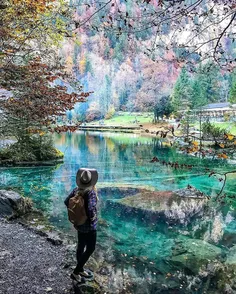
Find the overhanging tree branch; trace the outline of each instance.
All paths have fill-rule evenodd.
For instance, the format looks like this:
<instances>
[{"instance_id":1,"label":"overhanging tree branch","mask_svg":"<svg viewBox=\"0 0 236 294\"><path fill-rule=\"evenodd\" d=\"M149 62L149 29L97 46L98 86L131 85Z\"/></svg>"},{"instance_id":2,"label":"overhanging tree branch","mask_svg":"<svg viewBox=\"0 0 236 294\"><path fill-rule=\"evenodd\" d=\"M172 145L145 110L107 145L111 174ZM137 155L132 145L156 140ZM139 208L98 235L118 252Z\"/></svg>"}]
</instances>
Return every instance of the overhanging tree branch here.
<instances>
[{"instance_id":1,"label":"overhanging tree branch","mask_svg":"<svg viewBox=\"0 0 236 294\"><path fill-rule=\"evenodd\" d=\"M225 33L229 27L230 27L234 20L236 16L236 12L235 11L230 21L226 27L224 29L219 36L219 37L216 44L214 48L214 51L213 56L215 61L218 62L217 58L216 57L217 52L216 52L218 47L219 47L220 42Z\"/></svg>"}]
</instances>

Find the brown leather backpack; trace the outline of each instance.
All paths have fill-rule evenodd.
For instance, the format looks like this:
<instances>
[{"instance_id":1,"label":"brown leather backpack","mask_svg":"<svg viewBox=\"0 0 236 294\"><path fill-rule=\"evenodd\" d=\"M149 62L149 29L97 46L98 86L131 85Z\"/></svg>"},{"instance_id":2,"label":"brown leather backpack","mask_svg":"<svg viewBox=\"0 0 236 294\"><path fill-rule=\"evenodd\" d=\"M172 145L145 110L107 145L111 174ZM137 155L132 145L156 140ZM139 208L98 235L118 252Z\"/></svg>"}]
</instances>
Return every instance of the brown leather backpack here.
<instances>
[{"instance_id":1,"label":"brown leather backpack","mask_svg":"<svg viewBox=\"0 0 236 294\"><path fill-rule=\"evenodd\" d=\"M70 222L76 227L81 225L85 223L87 219L87 216L85 206L85 202L84 197L87 195L81 192L77 192L75 196L69 199L68 210L68 217Z\"/></svg>"}]
</instances>

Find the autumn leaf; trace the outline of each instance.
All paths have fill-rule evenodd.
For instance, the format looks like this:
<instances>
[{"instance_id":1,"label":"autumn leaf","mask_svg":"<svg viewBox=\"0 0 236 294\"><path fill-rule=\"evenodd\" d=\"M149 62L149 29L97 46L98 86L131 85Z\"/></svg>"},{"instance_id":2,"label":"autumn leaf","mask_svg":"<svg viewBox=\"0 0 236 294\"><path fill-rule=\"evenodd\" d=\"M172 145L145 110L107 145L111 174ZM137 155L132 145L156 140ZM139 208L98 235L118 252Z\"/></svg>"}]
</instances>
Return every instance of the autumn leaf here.
<instances>
[{"instance_id":1,"label":"autumn leaf","mask_svg":"<svg viewBox=\"0 0 236 294\"><path fill-rule=\"evenodd\" d=\"M218 145L222 148L224 148L226 146L222 143L221 143Z\"/></svg>"},{"instance_id":2,"label":"autumn leaf","mask_svg":"<svg viewBox=\"0 0 236 294\"><path fill-rule=\"evenodd\" d=\"M218 154L218 158L227 159L229 157L224 153L220 154Z\"/></svg>"},{"instance_id":3,"label":"autumn leaf","mask_svg":"<svg viewBox=\"0 0 236 294\"><path fill-rule=\"evenodd\" d=\"M235 137L231 134L226 134L228 139L231 140L235 139L233 138Z\"/></svg>"},{"instance_id":4,"label":"autumn leaf","mask_svg":"<svg viewBox=\"0 0 236 294\"><path fill-rule=\"evenodd\" d=\"M194 141L191 143L195 146L198 146L200 144L196 141Z\"/></svg>"}]
</instances>

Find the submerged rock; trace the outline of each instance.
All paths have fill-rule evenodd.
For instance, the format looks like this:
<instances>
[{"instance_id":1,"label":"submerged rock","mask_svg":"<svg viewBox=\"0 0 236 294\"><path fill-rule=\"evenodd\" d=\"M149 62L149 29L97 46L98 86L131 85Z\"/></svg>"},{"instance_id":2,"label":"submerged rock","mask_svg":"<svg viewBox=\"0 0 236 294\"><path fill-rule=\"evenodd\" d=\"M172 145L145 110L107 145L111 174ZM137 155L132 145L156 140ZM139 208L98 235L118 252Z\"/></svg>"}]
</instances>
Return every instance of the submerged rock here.
<instances>
[{"instance_id":1,"label":"submerged rock","mask_svg":"<svg viewBox=\"0 0 236 294\"><path fill-rule=\"evenodd\" d=\"M227 256L226 263L225 261L226 265L231 265L235 267L236 270L236 245L234 245L229 251L228 255Z\"/></svg>"},{"instance_id":2,"label":"submerged rock","mask_svg":"<svg viewBox=\"0 0 236 294\"><path fill-rule=\"evenodd\" d=\"M98 189L98 193L101 194L102 194L103 198L107 198L108 197L110 198L111 195L115 195L119 198L121 198L137 194L143 190L142 188L131 187L126 185L115 185L117 186L110 185L110 186L106 184L105 186L100 186Z\"/></svg>"},{"instance_id":3,"label":"submerged rock","mask_svg":"<svg viewBox=\"0 0 236 294\"><path fill-rule=\"evenodd\" d=\"M22 215L32 210L32 202L29 198L25 198L23 197L19 194L17 192L4 190L0 190L0 217L15 217L21 215Z\"/></svg>"},{"instance_id":4,"label":"submerged rock","mask_svg":"<svg viewBox=\"0 0 236 294\"><path fill-rule=\"evenodd\" d=\"M225 246L230 247L234 244L236 244L236 231L235 224L232 228L229 226L225 228L224 229L223 235L221 243Z\"/></svg>"},{"instance_id":5,"label":"submerged rock","mask_svg":"<svg viewBox=\"0 0 236 294\"><path fill-rule=\"evenodd\" d=\"M195 189L182 189L174 192L170 191L155 191L143 190L135 194L135 195L116 200L108 200L108 206L115 208L121 208L121 213L130 214L134 213L135 214L139 213L141 218L142 216L147 222L149 218L152 222L159 219L162 219L169 223L177 223L186 224L190 222L192 217L199 215L203 212L207 202L207 199L202 193L199 197Z\"/></svg>"},{"instance_id":6,"label":"submerged rock","mask_svg":"<svg viewBox=\"0 0 236 294\"><path fill-rule=\"evenodd\" d=\"M172 255L169 260L172 264L181 269L187 269L190 273L194 274L198 274L200 270L203 266L205 267L214 262L219 260L222 256L222 250L218 247L204 241L196 239L182 239L184 240L179 240L175 242L174 246L172 248Z\"/></svg>"},{"instance_id":7,"label":"submerged rock","mask_svg":"<svg viewBox=\"0 0 236 294\"><path fill-rule=\"evenodd\" d=\"M200 191L196 189L196 188L189 185L188 186L187 188L175 190L175 194L176 194L181 197L194 198L201 199L205 199L206 197L206 195Z\"/></svg>"}]
</instances>

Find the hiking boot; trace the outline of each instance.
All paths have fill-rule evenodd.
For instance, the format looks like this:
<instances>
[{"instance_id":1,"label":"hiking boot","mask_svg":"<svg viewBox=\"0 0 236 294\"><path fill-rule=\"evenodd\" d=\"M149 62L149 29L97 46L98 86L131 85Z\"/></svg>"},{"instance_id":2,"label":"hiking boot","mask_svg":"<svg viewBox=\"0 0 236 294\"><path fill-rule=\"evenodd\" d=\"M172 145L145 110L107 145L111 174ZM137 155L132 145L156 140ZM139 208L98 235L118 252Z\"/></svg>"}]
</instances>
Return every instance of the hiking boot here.
<instances>
[{"instance_id":1,"label":"hiking boot","mask_svg":"<svg viewBox=\"0 0 236 294\"><path fill-rule=\"evenodd\" d=\"M93 273L89 270L84 270L83 272L79 272L79 274L81 277L82 278L87 279L85 280L90 280L94 278L94 277Z\"/></svg>"},{"instance_id":2,"label":"hiking boot","mask_svg":"<svg viewBox=\"0 0 236 294\"><path fill-rule=\"evenodd\" d=\"M71 279L75 281L79 284L82 284L86 282L85 278L80 276L79 274L72 273L70 276Z\"/></svg>"}]
</instances>

